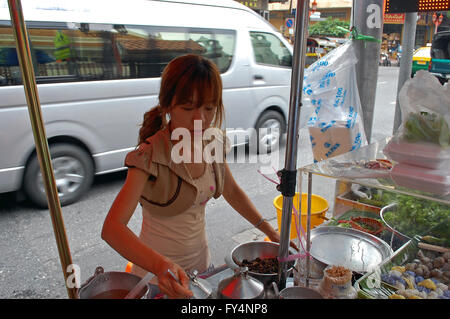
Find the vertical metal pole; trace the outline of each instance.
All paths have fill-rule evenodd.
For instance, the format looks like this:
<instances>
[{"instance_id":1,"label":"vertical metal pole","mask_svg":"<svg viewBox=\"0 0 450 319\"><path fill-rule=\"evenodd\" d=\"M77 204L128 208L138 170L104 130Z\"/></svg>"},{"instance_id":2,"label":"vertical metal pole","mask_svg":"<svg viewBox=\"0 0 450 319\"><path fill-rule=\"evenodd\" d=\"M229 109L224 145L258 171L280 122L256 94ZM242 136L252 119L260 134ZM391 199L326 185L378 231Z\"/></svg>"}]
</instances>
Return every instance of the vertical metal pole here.
<instances>
[{"instance_id":1,"label":"vertical metal pole","mask_svg":"<svg viewBox=\"0 0 450 319\"><path fill-rule=\"evenodd\" d=\"M356 67L358 89L362 107L364 127L368 143L370 143L372 131L376 91L376 87L378 75L378 64L381 47L381 44L376 42L355 41L355 53L358 60ZM353 0L353 19L354 26L360 34L368 35L381 40L383 28L383 22L384 0Z\"/></svg>"},{"instance_id":2,"label":"vertical metal pole","mask_svg":"<svg viewBox=\"0 0 450 319\"><path fill-rule=\"evenodd\" d=\"M307 209L307 238L306 249L307 253L306 260L306 270L305 283L306 287L309 287L310 264L310 257L309 255L311 247L310 237L311 235L311 212L312 190L312 173L308 172L308 182Z\"/></svg>"},{"instance_id":3,"label":"vertical metal pole","mask_svg":"<svg viewBox=\"0 0 450 319\"><path fill-rule=\"evenodd\" d=\"M417 21L417 12L410 13L406 13L404 26L402 38L402 53L399 73L397 91L397 95L395 113L393 131L394 134L396 132L401 123L401 112L398 98L398 94L403 87L404 83L411 78L412 66L412 60L414 52L415 41Z\"/></svg>"},{"instance_id":4,"label":"vertical metal pole","mask_svg":"<svg viewBox=\"0 0 450 319\"><path fill-rule=\"evenodd\" d=\"M295 32L294 51L291 80L290 105L288 121L287 142L285 157L285 170L296 174L297 153L298 145L298 134L302 95L307 40L307 36L309 20L309 0L297 0ZM280 237L279 258L286 258L289 252L290 234L290 228L292 213L293 197L283 194L283 204ZM287 262L279 262L278 287L281 289L285 288L287 276ZM295 195L295 180L293 192Z\"/></svg>"},{"instance_id":5,"label":"vertical metal pole","mask_svg":"<svg viewBox=\"0 0 450 319\"><path fill-rule=\"evenodd\" d=\"M48 204L60 258L66 286L69 298L77 300L76 287L70 288L67 285L68 280L67 267L72 264L72 261L65 231L63 219L54 175L43 121L35 78L27 32L20 0L8 0L10 15L16 43L18 56L22 73L24 88L32 127L39 161L46 191Z\"/></svg>"}]
</instances>

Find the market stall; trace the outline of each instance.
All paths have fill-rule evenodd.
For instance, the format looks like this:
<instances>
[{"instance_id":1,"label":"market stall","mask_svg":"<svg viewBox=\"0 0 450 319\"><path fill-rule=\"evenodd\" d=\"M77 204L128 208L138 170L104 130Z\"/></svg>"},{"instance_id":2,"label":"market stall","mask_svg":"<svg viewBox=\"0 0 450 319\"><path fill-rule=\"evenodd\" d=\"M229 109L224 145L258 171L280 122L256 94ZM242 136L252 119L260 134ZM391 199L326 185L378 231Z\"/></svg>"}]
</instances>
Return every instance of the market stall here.
<instances>
[{"instance_id":1,"label":"market stall","mask_svg":"<svg viewBox=\"0 0 450 319\"><path fill-rule=\"evenodd\" d=\"M353 282L361 298L387 298L397 291L408 298L414 296L422 298L448 296L445 288L449 283L448 263L450 238L450 199L448 188L438 188L436 193L421 191L410 186L400 177L400 183L390 166L385 166L387 158L384 152L391 138L371 144L356 151L347 153L300 169L300 174L308 175L308 189L311 190L312 176L317 175L328 177L332 188L332 180L337 180L335 205L332 218L318 227L311 230L311 255L313 259L312 265L308 270L304 264L299 272L298 282L318 287L323 279L322 271L328 264L337 264L353 271ZM434 257L426 260L428 264L438 257L436 265L427 265L427 272L419 270L414 274L404 272L414 270L410 264L424 255ZM416 280L406 285L402 273ZM434 282L427 291L427 295L423 294L424 288L430 281ZM392 269L399 271L392 279ZM416 268L424 263L415 261ZM414 173L406 182L414 180ZM433 187L433 181L424 187ZM367 284L371 280L376 284ZM431 290L437 293L430 295ZM328 245L323 244L328 240Z\"/></svg>"},{"instance_id":2,"label":"market stall","mask_svg":"<svg viewBox=\"0 0 450 319\"><path fill-rule=\"evenodd\" d=\"M307 195L310 203L313 174L337 179L333 215L331 220L314 229L306 226L307 242L312 241L307 253L313 257L300 265L298 283L321 288L326 277L326 266L332 264L339 265L353 272L352 282L359 298L426 299L448 299L449 269L450 202L449 123L450 90L442 87L428 72L421 72L414 79L399 83L398 101L402 116L400 126L393 136L384 141L371 144L338 156L330 156L330 145L334 145L333 136L326 137L326 142L315 143L318 137L311 135L312 142L321 146L323 152L315 152L316 163L300 169L300 175L305 174L308 182ZM399 5L401 1L391 1L389 10L410 10ZM351 289L348 285L347 294L334 295L335 298L349 298ZM308 203L308 221L312 214ZM412 11L422 9L417 5ZM335 145L343 144L340 140ZM299 185L303 182L300 176Z\"/></svg>"},{"instance_id":3,"label":"market stall","mask_svg":"<svg viewBox=\"0 0 450 319\"><path fill-rule=\"evenodd\" d=\"M286 154L286 167L278 173L281 180L278 188L283 196L280 243L258 242L236 247L229 255L226 266L217 268L214 272L205 274L191 274L191 288L197 292L198 298L289 298L367 298L448 297L448 278L449 252L448 247L450 204L448 179L439 187L432 183L429 189L422 189L424 182L408 184L408 179L412 174L406 168L399 172L395 168L394 156L387 151L392 139L364 146L354 135L352 140L358 142L357 146L349 144L351 151L322 160L317 159L317 163L300 168L298 177L296 165L297 140L303 88L309 1L299 0L298 4L296 34L293 64L291 96ZM47 174L44 178L54 229L66 282L68 278L67 268L71 263L70 251L67 243L44 130L42 122L27 38L19 1L9 1L24 81L40 162ZM311 227L312 175L322 175L341 182L345 189L338 188L336 193L337 203L342 205L340 211L335 208L332 218L318 227ZM296 224L301 248L300 254L289 250L290 229L297 176L300 194L303 174L307 174L307 225ZM437 220L416 216L427 223L423 225L415 222L416 229L403 228L396 217L402 213L404 197L430 201ZM78 298L82 289L91 288L115 275L99 269L83 286L80 291L67 287L70 298ZM157 298L156 294L149 294L153 288L148 284L143 294L148 298ZM372 194L380 196L381 207L366 201L375 198ZM263 267L269 258L276 269L269 269ZM389 202L383 202L383 196L389 193ZM128 290L141 283L134 280ZM351 191L360 197L347 198ZM448 159L444 153L443 162L448 164ZM355 206L365 208L361 210L353 210ZM106 292L97 290L97 295Z\"/></svg>"}]
</instances>

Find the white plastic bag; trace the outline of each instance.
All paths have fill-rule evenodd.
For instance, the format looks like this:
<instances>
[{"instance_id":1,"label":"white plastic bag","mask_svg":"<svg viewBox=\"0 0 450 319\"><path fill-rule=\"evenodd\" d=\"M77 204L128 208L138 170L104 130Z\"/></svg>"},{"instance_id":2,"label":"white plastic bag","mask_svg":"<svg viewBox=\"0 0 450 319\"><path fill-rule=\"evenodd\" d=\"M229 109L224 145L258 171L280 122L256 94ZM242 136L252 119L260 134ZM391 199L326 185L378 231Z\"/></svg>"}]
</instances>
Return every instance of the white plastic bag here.
<instances>
[{"instance_id":1,"label":"white plastic bag","mask_svg":"<svg viewBox=\"0 0 450 319\"><path fill-rule=\"evenodd\" d=\"M367 144L362 119L362 111L357 84L355 68L357 61L352 40L348 41L314 63L309 68L305 70L304 85L303 89L305 97L304 103L305 109L310 111L309 121L305 124L309 130L312 148L315 162L336 156L359 148Z\"/></svg>"},{"instance_id":2,"label":"white plastic bag","mask_svg":"<svg viewBox=\"0 0 450 319\"><path fill-rule=\"evenodd\" d=\"M397 185L439 195L448 195L450 190L450 87L443 87L433 75L426 71L420 70L413 79L408 80L399 92L399 102L402 115L402 123L383 151L387 156L396 163L391 172L391 177Z\"/></svg>"},{"instance_id":3,"label":"white plastic bag","mask_svg":"<svg viewBox=\"0 0 450 319\"><path fill-rule=\"evenodd\" d=\"M399 93L399 101L402 117L402 123L393 137L384 150L384 153L391 159L397 162L437 170L450 170L450 87L443 87L433 75L426 71L420 69L414 78L407 81Z\"/></svg>"},{"instance_id":4,"label":"white plastic bag","mask_svg":"<svg viewBox=\"0 0 450 319\"><path fill-rule=\"evenodd\" d=\"M427 142L440 145L443 148L447 148L450 143L450 134L448 128L450 125L450 86L443 87L433 75L426 71L421 70L417 72L415 77L405 83L399 94L399 100L402 116L402 124L395 136L411 142ZM414 120L422 121L417 126L411 127L410 124L415 124Z\"/></svg>"}]
</instances>

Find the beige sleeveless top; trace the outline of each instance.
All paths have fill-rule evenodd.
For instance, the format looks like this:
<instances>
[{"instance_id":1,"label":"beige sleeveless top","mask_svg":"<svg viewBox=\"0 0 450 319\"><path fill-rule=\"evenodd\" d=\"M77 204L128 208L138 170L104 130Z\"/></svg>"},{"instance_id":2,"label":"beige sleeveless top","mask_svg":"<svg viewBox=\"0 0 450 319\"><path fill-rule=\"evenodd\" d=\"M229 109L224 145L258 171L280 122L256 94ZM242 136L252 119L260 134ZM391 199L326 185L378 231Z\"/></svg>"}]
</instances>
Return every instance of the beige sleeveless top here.
<instances>
[{"instance_id":1,"label":"beige sleeveless top","mask_svg":"<svg viewBox=\"0 0 450 319\"><path fill-rule=\"evenodd\" d=\"M142 241L157 252L169 258L174 262L181 266L184 270L196 270L200 273L204 272L210 267L210 255L206 232L205 209L206 203L214 196L216 187L214 171L211 164L206 163L203 175L196 179L194 181L198 189L197 197L193 205L183 213L170 217L152 214L143 207L143 219L141 231L139 236ZM141 277L145 276L147 272L135 264L130 272Z\"/></svg>"}]
</instances>

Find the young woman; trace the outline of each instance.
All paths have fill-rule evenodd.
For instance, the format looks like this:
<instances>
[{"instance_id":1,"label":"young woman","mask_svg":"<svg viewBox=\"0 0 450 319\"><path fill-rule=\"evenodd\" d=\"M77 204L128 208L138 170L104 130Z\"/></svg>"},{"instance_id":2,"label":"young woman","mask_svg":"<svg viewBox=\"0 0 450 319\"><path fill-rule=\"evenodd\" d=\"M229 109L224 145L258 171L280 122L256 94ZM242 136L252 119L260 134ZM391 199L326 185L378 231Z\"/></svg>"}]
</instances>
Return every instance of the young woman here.
<instances>
[{"instance_id":1,"label":"young woman","mask_svg":"<svg viewBox=\"0 0 450 319\"><path fill-rule=\"evenodd\" d=\"M211 268L205 225L205 207L208 200L222 196L237 212L263 232L273 241L279 242L279 234L265 221L242 189L237 185L225 160L227 146L225 134L220 130L224 113L224 107L222 101L222 82L217 67L209 60L197 55L185 55L172 60L167 66L162 74L159 98L159 105L146 113L139 134L139 144L136 150L130 152L125 159L125 165L129 167L125 183L113 203L103 225L102 238L122 256L133 263L132 272L142 277L148 272L155 273L160 291L172 298L187 298L193 294L189 289L189 281L185 271L196 270L201 273ZM138 238L127 226L139 202L142 206L143 220L141 232ZM200 152L203 156L198 157L199 136L201 149L206 150L208 146L211 154ZM168 273L169 269L175 274L181 285ZM183 143L181 148L178 143Z\"/></svg>"}]
</instances>

